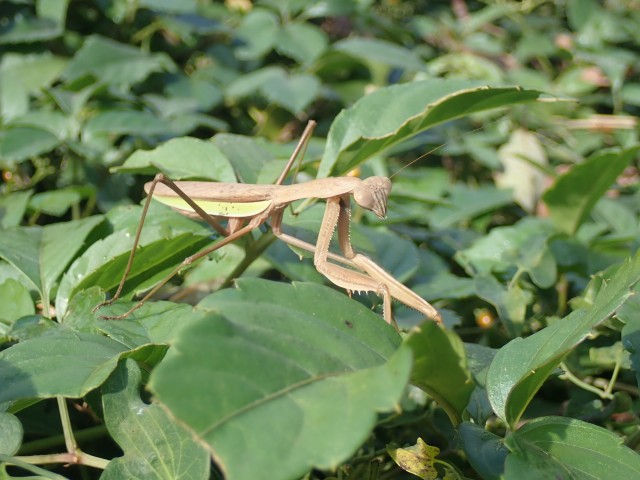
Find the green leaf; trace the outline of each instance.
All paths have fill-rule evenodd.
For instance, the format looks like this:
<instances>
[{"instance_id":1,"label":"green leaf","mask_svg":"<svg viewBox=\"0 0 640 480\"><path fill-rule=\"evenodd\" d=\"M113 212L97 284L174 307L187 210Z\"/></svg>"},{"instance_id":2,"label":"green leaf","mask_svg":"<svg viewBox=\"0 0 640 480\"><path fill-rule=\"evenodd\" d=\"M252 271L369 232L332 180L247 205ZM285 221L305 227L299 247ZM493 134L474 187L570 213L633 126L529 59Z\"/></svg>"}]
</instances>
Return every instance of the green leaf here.
<instances>
[{"instance_id":1,"label":"green leaf","mask_svg":"<svg viewBox=\"0 0 640 480\"><path fill-rule=\"evenodd\" d=\"M196 0L184 0L180 2L174 2L170 0L139 0L138 5L143 8L147 8L154 11L172 14L191 14L196 15L198 11L198 4Z\"/></svg>"},{"instance_id":2,"label":"green leaf","mask_svg":"<svg viewBox=\"0 0 640 480\"><path fill-rule=\"evenodd\" d=\"M5 52L0 63L0 115L5 122L29 111L29 95L39 93L42 88L47 86L56 79L66 64L66 59L54 56L49 53L38 54L20 55L13 53Z\"/></svg>"},{"instance_id":3,"label":"green leaf","mask_svg":"<svg viewBox=\"0 0 640 480\"><path fill-rule=\"evenodd\" d=\"M319 177L344 174L370 157L438 124L480 111L540 99L543 95L538 91L509 87L493 88L466 81L437 79L420 81L381 88L362 98L351 107L341 112L332 124L328 136L326 149L318 173Z\"/></svg>"},{"instance_id":4,"label":"green leaf","mask_svg":"<svg viewBox=\"0 0 640 480\"><path fill-rule=\"evenodd\" d=\"M151 73L168 70L173 70L175 66L170 58L165 53L155 54L148 54L139 49L96 35L87 38L84 44L77 52L63 73L64 78L68 81L73 81L88 75L92 76L99 82L120 87L128 87L143 80Z\"/></svg>"},{"instance_id":5,"label":"green leaf","mask_svg":"<svg viewBox=\"0 0 640 480\"><path fill-rule=\"evenodd\" d=\"M188 256L210 242L211 231L194 221L152 201L142 232L139 245L131 271L123 291L123 298L133 295L139 289L148 288L166 276L171 270ZM113 224L114 233L103 239L94 243L76 259L66 271L60 283L56 298L56 310L59 317L64 317L70 299L81 290L97 285L108 291L118 285L126 267L136 228L140 219L141 207L127 207L120 210L110 211L108 218Z\"/></svg>"},{"instance_id":6,"label":"green leaf","mask_svg":"<svg viewBox=\"0 0 640 480\"><path fill-rule=\"evenodd\" d=\"M96 226L103 221L103 216L96 216L81 220L52 224L45 227L17 227L3 231L0 237L0 256L9 262L25 276L40 294L44 304L48 306L49 297L52 287L65 268L83 246L85 239Z\"/></svg>"},{"instance_id":7,"label":"green leaf","mask_svg":"<svg viewBox=\"0 0 640 480\"><path fill-rule=\"evenodd\" d=\"M238 290L222 290L204 300L202 306L216 309L209 317L194 323L181 331L162 364L152 372L149 388L176 419L189 427L198 440L207 445L228 480L262 477L266 471L272 479L297 478L313 467L328 468L346 459L365 439L375 424L376 412L389 410L396 407L409 376L411 353L406 347L395 352L400 340L395 330L360 304L328 288L313 284L290 285L251 279L237 281ZM246 451L252 451L251 461L246 461ZM195 375L184 375L187 370Z\"/></svg>"},{"instance_id":8,"label":"green leaf","mask_svg":"<svg viewBox=\"0 0 640 480\"><path fill-rule=\"evenodd\" d=\"M301 113L320 93L320 82L315 76L304 74L290 74L280 67L270 66L245 75L239 78L228 87L227 94L231 100L254 95L257 91L268 100L286 109L295 114Z\"/></svg>"},{"instance_id":9,"label":"green leaf","mask_svg":"<svg viewBox=\"0 0 640 480\"><path fill-rule=\"evenodd\" d=\"M15 228L4 230L0 238L0 256L10 263L26 277L34 288L39 291L41 296L43 295L43 288L40 274L39 253L41 243L42 231L42 227L15 227Z\"/></svg>"},{"instance_id":10,"label":"green leaf","mask_svg":"<svg viewBox=\"0 0 640 480\"><path fill-rule=\"evenodd\" d=\"M56 111L29 111L11 120L8 125L12 127L31 127L49 132L61 140L64 140L72 136L71 132L75 126L72 119L63 113Z\"/></svg>"},{"instance_id":11,"label":"green leaf","mask_svg":"<svg viewBox=\"0 0 640 480\"><path fill-rule=\"evenodd\" d=\"M589 361L592 362L592 365L604 368L615 368L617 364L621 369L630 369L631 365L629 352L624 350L622 342L615 342L613 345L604 347L593 347L589 349Z\"/></svg>"},{"instance_id":12,"label":"green leaf","mask_svg":"<svg viewBox=\"0 0 640 480\"><path fill-rule=\"evenodd\" d=\"M263 95L270 101L281 106L294 114L301 114L312 102L319 95L321 86L320 82L315 76L304 74L281 74L279 73L271 78L263 85L262 90Z\"/></svg>"},{"instance_id":13,"label":"green leaf","mask_svg":"<svg viewBox=\"0 0 640 480\"><path fill-rule=\"evenodd\" d=\"M584 221L595 204L605 193L611 185L635 157L640 147L633 147L626 149L619 149L597 154L581 164L576 165L563 175L558 178L552 187L545 192L543 199L549 209L549 216L557 228L569 234L573 234Z\"/></svg>"},{"instance_id":14,"label":"green leaf","mask_svg":"<svg viewBox=\"0 0 640 480\"><path fill-rule=\"evenodd\" d=\"M521 334L522 328L525 318L527 307L533 300L531 292L525 291L517 285L513 285L503 286L494 276L482 274L474 277L475 291L478 297L490 303L495 307L500 318L504 323L507 330L511 336L517 336Z\"/></svg>"},{"instance_id":15,"label":"green leaf","mask_svg":"<svg viewBox=\"0 0 640 480\"><path fill-rule=\"evenodd\" d=\"M623 347L629 352L632 365L636 378L637 383L640 384L640 297L636 286L634 294L619 311L619 317L625 324L621 331Z\"/></svg>"},{"instance_id":16,"label":"green leaf","mask_svg":"<svg viewBox=\"0 0 640 480\"><path fill-rule=\"evenodd\" d=\"M140 136L149 135L166 135L172 133L168 122L156 116L149 112L132 110L114 110L116 109L99 113L87 121L82 132L84 142L90 142L96 138L115 135L136 135Z\"/></svg>"},{"instance_id":17,"label":"green leaf","mask_svg":"<svg viewBox=\"0 0 640 480\"><path fill-rule=\"evenodd\" d=\"M0 132L0 167L5 168L11 168L14 163L20 162L50 151L58 146L61 142L56 136L47 131L35 128L27 127L15 127Z\"/></svg>"},{"instance_id":18,"label":"green leaf","mask_svg":"<svg viewBox=\"0 0 640 480\"><path fill-rule=\"evenodd\" d=\"M489 234L476 240L470 247L457 252L455 256L456 261L471 275L507 272L510 268L517 267L529 273L536 284L542 288L549 288L555 281L557 272L555 262L547 244L556 231L551 224L543 219L531 217L525 217L513 226L499 227L492 229Z\"/></svg>"},{"instance_id":19,"label":"green leaf","mask_svg":"<svg viewBox=\"0 0 640 480\"><path fill-rule=\"evenodd\" d=\"M406 344L412 349L414 358L414 365L411 376L411 383L422 389L435 399L445 411L454 425L459 424L462 420L462 414L467 405L474 386L467 364L465 351L461 340L456 334L439 327L435 322L428 321L415 328L406 340Z\"/></svg>"},{"instance_id":20,"label":"green leaf","mask_svg":"<svg viewBox=\"0 0 640 480\"><path fill-rule=\"evenodd\" d=\"M602 273L602 278L597 278L592 282L601 282L602 286L598 292L592 306L587 310L576 310L561 320L526 338L516 338L500 349L493 360L487 376L487 389L490 401L495 413L512 428L516 425L525 409L541 385L567 354L588 337L592 330L616 312L630 295L630 290L640 279L640 253L621 264Z\"/></svg>"},{"instance_id":21,"label":"green leaf","mask_svg":"<svg viewBox=\"0 0 640 480\"><path fill-rule=\"evenodd\" d=\"M62 331L30 339L12 346L0 353L0 382L4 387L0 392L0 403L33 397L46 398L60 396L80 398L104 382L116 366L119 355L127 350L122 344L101 335Z\"/></svg>"},{"instance_id":22,"label":"green leaf","mask_svg":"<svg viewBox=\"0 0 640 480\"><path fill-rule=\"evenodd\" d=\"M110 461L100 478L104 480L130 478L179 479L193 480L209 478L210 459L207 450L194 441L188 431L177 423L156 403L148 405L141 400L140 395L141 372L135 361L129 359L120 363L102 387L102 396L105 424L110 434L124 452L124 456L115 458Z\"/></svg>"},{"instance_id":23,"label":"green leaf","mask_svg":"<svg viewBox=\"0 0 640 480\"><path fill-rule=\"evenodd\" d=\"M249 136L220 133L213 136L213 141L223 154L232 164L237 174L239 181L246 183L261 183L261 174L268 165L272 164L276 156L268 149L264 139L248 137ZM268 179L267 183L273 182L277 177L277 175Z\"/></svg>"},{"instance_id":24,"label":"green leaf","mask_svg":"<svg viewBox=\"0 0 640 480\"><path fill-rule=\"evenodd\" d=\"M138 150L129 157L122 166L113 168L116 172L144 174L148 175L161 172L174 180L196 179L234 183L236 179L233 168L225 155L214 143L189 137L174 138L151 150Z\"/></svg>"},{"instance_id":25,"label":"green leaf","mask_svg":"<svg viewBox=\"0 0 640 480\"><path fill-rule=\"evenodd\" d=\"M505 444L512 452L507 456L504 475L504 479L528 479L557 478L581 480L591 479L596 480L607 478L640 478L640 455L623 444L619 436L601 427L575 419L563 417L543 417L532 420L516 431L507 436Z\"/></svg>"},{"instance_id":26,"label":"green leaf","mask_svg":"<svg viewBox=\"0 0 640 480\"><path fill-rule=\"evenodd\" d=\"M0 45L24 43L32 43L52 39L59 36L62 32L62 25L54 19L29 15L17 15L10 20L5 19L0 37Z\"/></svg>"},{"instance_id":27,"label":"green leaf","mask_svg":"<svg viewBox=\"0 0 640 480\"><path fill-rule=\"evenodd\" d=\"M175 340L181 329L201 319L207 315L206 311L195 309L190 305L167 302L148 302L129 315L125 321L97 320L98 329L109 337L133 349L149 344L170 344ZM119 303L105 308L99 312L109 315L117 315L125 312L133 305L126 302ZM93 303L92 308L97 303Z\"/></svg>"},{"instance_id":28,"label":"green leaf","mask_svg":"<svg viewBox=\"0 0 640 480\"><path fill-rule=\"evenodd\" d=\"M63 216L69 209L78 204L85 198L95 196L95 190L91 187L67 187L35 194L31 198L29 202L29 207L37 212L59 217Z\"/></svg>"},{"instance_id":29,"label":"green leaf","mask_svg":"<svg viewBox=\"0 0 640 480\"><path fill-rule=\"evenodd\" d=\"M239 60L252 60L259 59L267 53L272 50L279 32L278 19L274 14L264 9L256 8L247 14L243 19L236 32L244 44L236 48L236 54Z\"/></svg>"},{"instance_id":30,"label":"green leaf","mask_svg":"<svg viewBox=\"0 0 640 480\"><path fill-rule=\"evenodd\" d=\"M34 191L30 190L25 191L11 192L11 193L0 198L0 227L4 229L18 226L21 222L27 208L28 202Z\"/></svg>"},{"instance_id":31,"label":"green leaf","mask_svg":"<svg viewBox=\"0 0 640 480\"><path fill-rule=\"evenodd\" d=\"M0 303L3 307L0 313L0 318L7 321L12 322L24 316L35 314L35 307L28 289L21 283L13 279L8 279L0 284Z\"/></svg>"},{"instance_id":32,"label":"green leaf","mask_svg":"<svg viewBox=\"0 0 640 480\"><path fill-rule=\"evenodd\" d=\"M9 413L4 412L0 412L0 454L9 455L14 455L18 450L22 442L23 434L23 429L20 420L15 416Z\"/></svg>"},{"instance_id":33,"label":"green leaf","mask_svg":"<svg viewBox=\"0 0 640 480\"><path fill-rule=\"evenodd\" d=\"M294 23L292 22L285 25L279 30L275 40L275 49L280 53L294 59L301 65L307 65L312 63L325 52L328 46L328 39L326 34L321 28L309 23Z\"/></svg>"},{"instance_id":34,"label":"green leaf","mask_svg":"<svg viewBox=\"0 0 640 480\"><path fill-rule=\"evenodd\" d=\"M461 447L467 456L469 462L479 475L486 480L499 480L504 470L504 466L505 460L509 452L503 444L503 439L479 426L469 422L464 422L458 427L458 431Z\"/></svg>"},{"instance_id":35,"label":"green leaf","mask_svg":"<svg viewBox=\"0 0 640 480\"><path fill-rule=\"evenodd\" d=\"M465 185L459 184L451 188L450 195L445 205L440 205L432 210L428 215L428 219L431 226L435 229L445 229L456 225L462 222L470 220L480 215L506 205L512 202L512 193L509 191L496 189L494 186L483 186L476 188L470 188Z\"/></svg>"},{"instance_id":36,"label":"green leaf","mask_svg":"<svg viewBox=\"0 0 640 480\"><path fill-rule=\"evenodd\" d=\"M379 63L393 67L405 69L411 71L426 71L426 65L413 51L387 41L374 38L366 38L352 37L337 42L333 44L333 49L346 53L354 57L359 58L375 63Z\"/></svg>"}]
</instances>

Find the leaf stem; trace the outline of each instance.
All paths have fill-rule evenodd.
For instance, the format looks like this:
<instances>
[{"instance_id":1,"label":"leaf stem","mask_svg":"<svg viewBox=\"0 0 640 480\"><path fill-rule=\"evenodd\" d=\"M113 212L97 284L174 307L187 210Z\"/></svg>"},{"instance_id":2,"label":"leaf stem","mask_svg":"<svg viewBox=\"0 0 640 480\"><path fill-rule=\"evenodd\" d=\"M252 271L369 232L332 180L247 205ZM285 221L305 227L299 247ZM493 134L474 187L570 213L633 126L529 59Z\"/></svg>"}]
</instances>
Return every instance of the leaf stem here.
<instances>
[{"instance_id":1,"label":"leaf stem","mask_svg":"<svg viewBox=\"0 0 640 480\"><path fill-rule=\"evenodd\" d=\"M83 465L105 470L110 460L103 459L77 450L75 453L62 453L27 456L18 456L13 458L19 461L29 464L52 464L57 463Z\"/></svg>"},{"instance_id":2,"label":"leaf stem","mask_svg":"<svg viewBox=\"0 0 640 480\"><path fill-rule=\"evenodd\" d=\"M61 396L57 396L56 398L60 415L61 421L65 442L66 449L70 453L74 453L78 448L77 443L73 434L72 427L66 402L65 398Z\"/></svg>"},{"instance_id":3,"label":"leaf stem","mask_svg":"<svg viewBox=\"0 0 640 480\"><path fill-rule=\"evenodd\" d=\"M621 363L623 359L623 352L621 351L616 357L616 362L610 379L605 391L611 398L612 396L612 392L614 387L621 368Z\"/></svg>"},{"instance_id":4,"label":"leaf stem","mask_svg":"<svg viewBox=\"0 0 640 480\"><path fill-rule=\"evenodd\" d=\"M580 379L573 374L569 369L565 362L560 362L560 367L565 371L559 378L564 378L575 384L577 386L585 390L593 393L604 399L612 399L613 395L609 392L600 389Z\"/></svg>"},{"instance_id":5,"label":"leaf stem","mask_svg":"<svg viewBox=\"0 0 640 480\"><path fill-rule=\"evenodd\" d=\"M65 443L64 435L62 434L27 442L21 445L19 452L22 455L28 455L33 453L43 451ZM94 439L104 437L108 432L106 426L101 425L74 432L76 440L81 441Z\"/></svg>"},{"instance_id":6,"label":"leaf stem","mask_svg":"<svg viewBox=\"0 0 640 480\"><path fill-rule=\"evenodd\" d=\"M273 242L276 238L270 230L269 231L261 235L256 241L252 243L250 248L247 248L244 258L242 260L226 278L221 284L220 289L229 287L232 282L241 275Z\"/></svg>"}]
</instances>

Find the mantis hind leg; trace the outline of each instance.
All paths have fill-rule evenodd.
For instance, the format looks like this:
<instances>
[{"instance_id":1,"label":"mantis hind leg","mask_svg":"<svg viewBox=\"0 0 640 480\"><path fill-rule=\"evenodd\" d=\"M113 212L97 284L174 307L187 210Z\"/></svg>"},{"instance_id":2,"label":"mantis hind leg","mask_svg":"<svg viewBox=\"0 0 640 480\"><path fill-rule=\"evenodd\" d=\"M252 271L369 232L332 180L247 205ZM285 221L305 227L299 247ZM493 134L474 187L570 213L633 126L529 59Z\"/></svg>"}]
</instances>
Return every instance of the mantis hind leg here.
<instances>
[{"instance_id":1,"label":"mantis hind leg","mask_svg":"<svg viewBox=\"0 0 640 480\"><path fill-rule=\"evenodd\" d=\"M113 319L124 318L144 303L184 267L205 255L243 235L265 220L265 216L256 217L245 227L239 228L243 225L239 224L231 232L209 215L173 182L162 174L158 174L151 183L141 215L125 270L115 293L112 298L97 305L92 309L92 313L104 306L110 305L119 299L132 267L142 230L155 189L158 183L163 183L173 190L190 205L201 218L219 233L225 237L222 241L216 243L212 247L187 258L156 286L133 308L125 314L115 317L102 316L102 318Z\"/></svg>"},{"instance_id":2,"label":"mantis hind leg","mask_svg":"<svg viewBox=\"0 0 640 480\"><path fill-rule=\"evenodd\" d=\"M219 240L209 247L197 253L186 258L155 286L137 303L133 307L123 314L115 316L100 316L104 319L117 320L125 318L139 308L156 293L172 278L180 272L185 267L205 256L230 243L240 237L245 235L265 221L267 217L266 215L254 217L247 225ZM93 311L104 305L113 304L114 298L109 301L104 302L95 307ZM120 285L124 284L124 278Z\"/></svg>"}]
</instances>

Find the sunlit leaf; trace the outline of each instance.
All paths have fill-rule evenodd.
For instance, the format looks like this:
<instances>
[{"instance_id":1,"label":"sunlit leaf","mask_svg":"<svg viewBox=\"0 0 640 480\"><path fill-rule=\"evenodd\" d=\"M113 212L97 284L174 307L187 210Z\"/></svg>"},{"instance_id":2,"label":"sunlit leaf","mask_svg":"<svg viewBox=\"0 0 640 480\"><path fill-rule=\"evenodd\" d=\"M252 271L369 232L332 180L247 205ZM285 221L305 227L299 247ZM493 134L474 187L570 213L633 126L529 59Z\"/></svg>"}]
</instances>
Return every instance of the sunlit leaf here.
<instances>
[{"instance_id":1,"label":"sunlit leaf","mask_svg":"<svg viewBox=\"0 0 640 480\"><path fill-rule=\"evenodd\" d=\"M209 478L210 459L207 450L198 444L185 429L178 424L157 404L146 405L140 397L141 372L135 361L129 359L120 363L102 388L105 424L113 438L123 451L124 455L111 460L101 477L103 479L112 479L152 477L158 479L180 479L193 480Z\"/></svg>"},{"instance_id":2,"label":"sunlit leaf","mask_svg":"<svg viewBox=\"0 0 640 480\"><path fill-rule=\"evenodd\" d=\"M630 295L630 290L640 279L640 255L636 255L623 263L605 272L601 279L593 280L602 284L591 308L576 310L563 319L526 338L516 338L500 349L490 367L487 379L487 389L491 403L497 415L512 426L516 424L534 395L555 368L572 349L587 338L592 329L604 321L617 311Z\"/></svg>"},{"instance_id":3,"label":"sunlit leaf","mask_svg":"<svg viewBox=\"0 0 640 480\"><path fill-rule=\"evenodd\" d=\"M410 368L410 352L405 348L397 349L399 338L392 328L361 305L345 296L324 287L312 284L289 285L245 279L238 282L239 290L223 290L210 297L202 307L216 309L212 314L182 330L164 361L152 374L150 388L157 398L208 447L229 480L259 477L266 470L273 479L298 477L313 466L328 468L349 456L366 437L375 423L376 412L394 409L407 382ZM245 461L247 450L254 452L250 462ZM186 370L198 375L183 375ZM252 435L243 434L248 427Z\"/></svg>"}]
</instances>

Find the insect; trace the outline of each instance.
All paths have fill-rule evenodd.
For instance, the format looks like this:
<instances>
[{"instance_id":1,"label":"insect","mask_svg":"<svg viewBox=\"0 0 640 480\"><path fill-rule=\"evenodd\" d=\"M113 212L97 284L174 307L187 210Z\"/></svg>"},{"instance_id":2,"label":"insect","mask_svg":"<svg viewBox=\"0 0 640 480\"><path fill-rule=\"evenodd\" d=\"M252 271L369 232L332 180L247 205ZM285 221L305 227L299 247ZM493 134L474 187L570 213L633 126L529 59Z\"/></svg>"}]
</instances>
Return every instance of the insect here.
<instances>
[{"instance_id":1,"label":"insect","mask_svg":"<svg viewBox=\"0 0 640 480\"><path fill-rule=\"evenodd\" d=\"M383 317L389 323L393 323L391 300L394 298L437 322L441 322L440 315L434 307L397 280L368 257L353 250L349 237L350 219L350 200L352 196L357 204L381 218L386 218L388 196L391 190L391 181L385 177L374 176L362 180L355 177L338 177L317 179L302 183L287 185L282 184L296 159L305 146L315 126L311 120L281 174L274 184L263 185L188 181L172 181L161 173L145 186L147 197L126 268L117 290L111 299L96 306L93 311L118 299L131 268L147 211L152 198L171 207L188 216L197 215L223 236L209 247L187 258L128 311L119 316L102 316L108 319L123 319L143 304L184 267L243 236L270 219L272 231L276 237L290 245L313 253L315 268L336 285L351 291L375 293L383 297ZM282 232L282 221L285 208L295 201L309 198L325 199L326 208L315 245ZM342 256L329 251L330 242L336 229ZM226 226L219 222L221 218L227 219Z\"/></svg>"}]
</instances>

